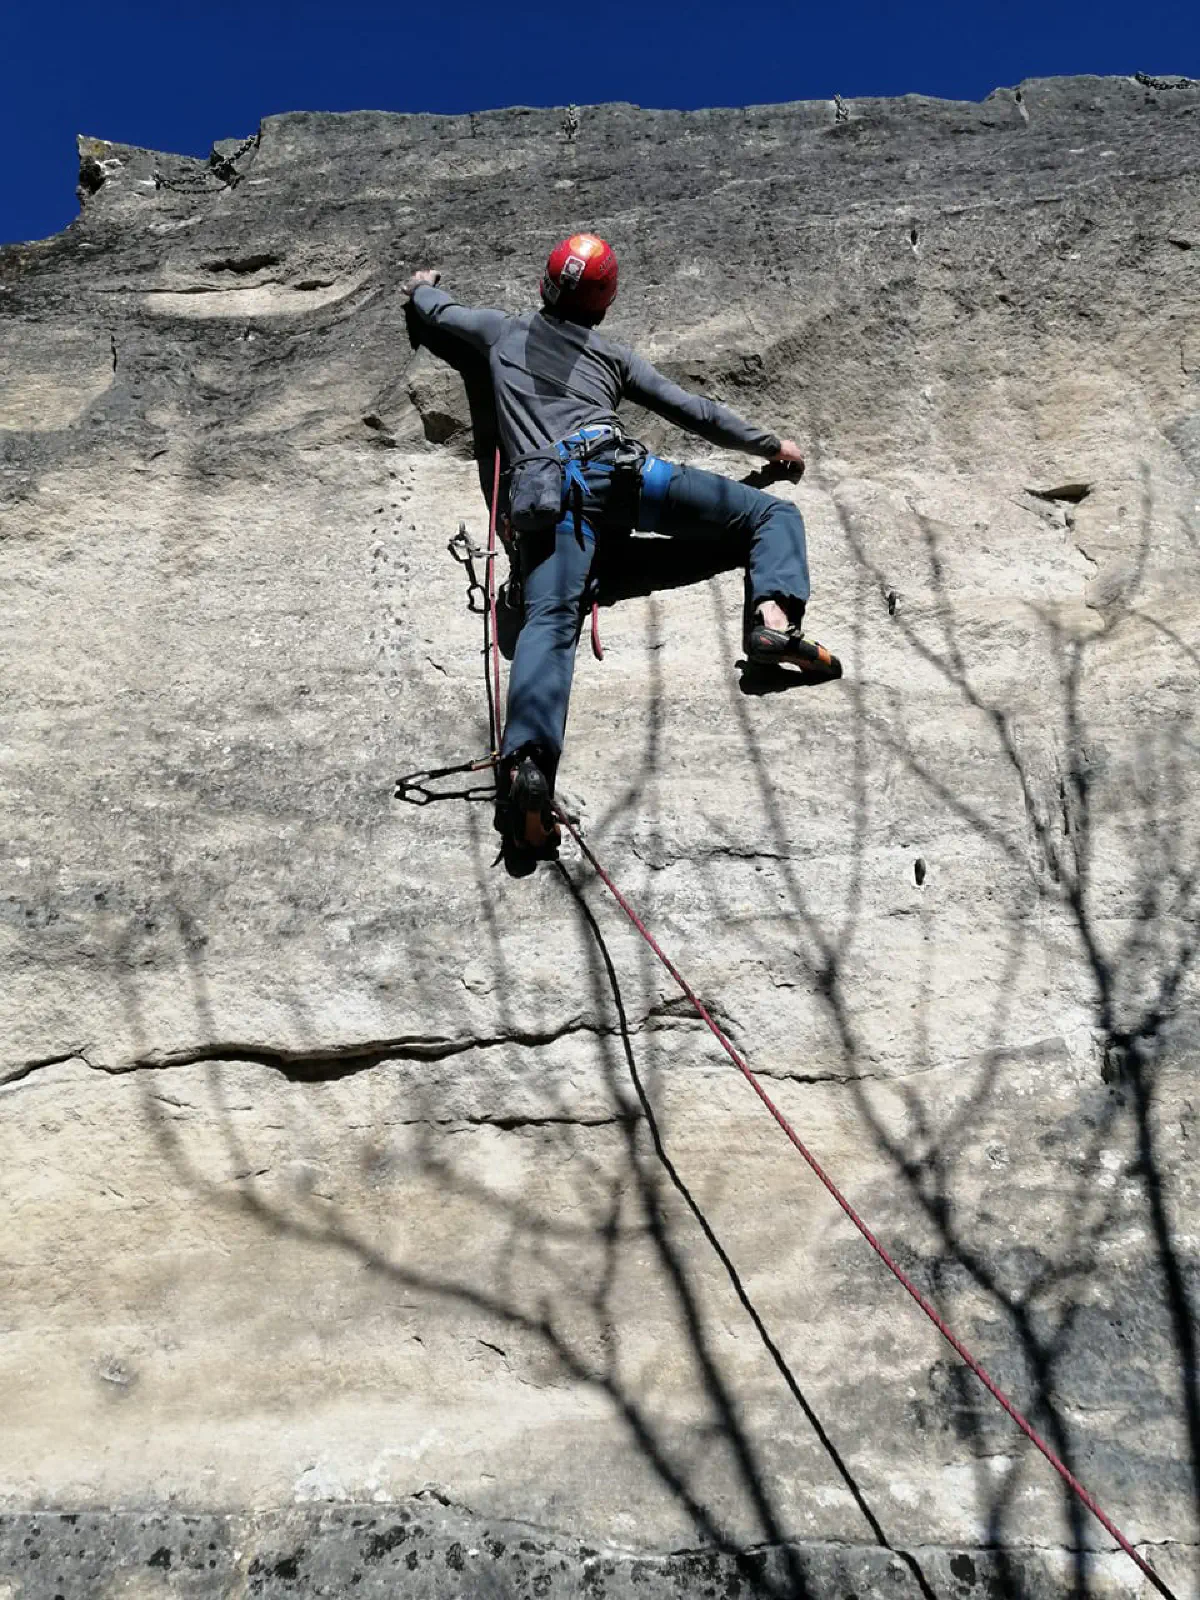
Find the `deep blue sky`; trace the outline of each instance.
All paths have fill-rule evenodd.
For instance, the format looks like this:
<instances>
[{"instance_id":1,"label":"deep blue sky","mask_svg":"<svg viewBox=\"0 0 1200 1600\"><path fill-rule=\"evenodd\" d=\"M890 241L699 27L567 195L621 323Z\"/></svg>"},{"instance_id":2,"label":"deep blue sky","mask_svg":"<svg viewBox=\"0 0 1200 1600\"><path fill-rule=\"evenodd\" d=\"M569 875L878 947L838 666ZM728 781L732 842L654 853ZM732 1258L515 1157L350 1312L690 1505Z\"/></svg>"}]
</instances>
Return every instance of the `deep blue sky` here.
<instances>
[{"instance_id":1,"label":"deep blue sky","mask_svg":"<svg viewBox=\"0 0 1200 1600\"><path fill-rule=\"evenodd\" d=\"M498 0L495 5L437 0L163 0L0 0L0 242L45 236L75 216L76 133L204 157L214 139L249 134L265 114L297 109L461 112L511 104L551 105L625 99L648 107L689 107L910 92L974 99L1026 77L1080 72L1200 74L1200 4L1193 0L824 0L822 4L722 0Z\"/></svg>"}]
</instances>

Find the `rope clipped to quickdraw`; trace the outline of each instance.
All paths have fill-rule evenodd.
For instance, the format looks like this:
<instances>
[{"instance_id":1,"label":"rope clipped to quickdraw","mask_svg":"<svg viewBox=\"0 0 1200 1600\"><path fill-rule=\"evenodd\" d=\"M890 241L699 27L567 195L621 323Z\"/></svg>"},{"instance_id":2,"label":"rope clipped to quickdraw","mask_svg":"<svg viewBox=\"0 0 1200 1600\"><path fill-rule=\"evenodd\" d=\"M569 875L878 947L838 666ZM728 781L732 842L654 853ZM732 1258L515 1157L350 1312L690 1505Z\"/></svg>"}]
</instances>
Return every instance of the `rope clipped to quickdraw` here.
<instances>
[{"instance_id":1,"label":"rope clipped to quickdraw","mask_svg":"<svg viewBox=\"0 0 1200 1600\"><path fill-rule=\"evenodd\" d=\"M484 619L483 658L489 722L489 755L437 768L421 769L396 779L394 798L420 807L440 799L490 800L495 798L495 770L498 762L500 738L500 664L494 567L497 557L497 522L499 491L500 453L496 450L487 550L481 550L472 544L465 522L460 522L457 533L448 541L447 549L454 560L465 569L467 580L467 608ZM434 788L444 778L486 771L492 774L491 782L456 789ZM481 580L475 562L483 562L486 578Z\"/></svg>"},{"instance_id":2,"label":"rope clipped to quickdraw","mask_svg":"<svg viewBox=\"0 0 1200 1600\"><path fill-rule=\"evenodd\" d=\"M448 548L453 558L466 569L468 582L467 593L468 609L484 618L484 641L483 648L488 709L490 762L493 766L498 759L501 734L500 689L500 664L495 569L498 553L498 511L501 462L498 445L495 454L487 550L482 551L472 545L464 522L460 522L457 534L449 541ZM477 560L484 561L486 580L481 582L475 566Z\"/></svg>"},{"instance_id":3,"label":"rope clipped to quickdraw","mask_svg":"<svg viewBox=\"0 0 1200 1600\"><path fill-rule=\"evenodd\" d=\"M472 545L465 522L460 522L457 533L448 541L447 549L453 559L465 568L467 579L467 606L472 613L486 617L489 605L488 586L479 576L475 568L475 561L487 561L488 552Z\"/></svg>"},{"instance_id":4,"label":"rope clipped to quickdraw","mask_svg":"<svg viewBox=\"0 0 1200 1600\"><path fill-rule=\"evenodd\" d=\"M559 805L554 812L627 918L637 930L802 1158L884 1265L945 1340L1081 1502L1166 1600L1176 1600L1171 1590L1029 1422L901 1268L806 1145L673 961L669 958L584 839L579 828ZM500 703L500 658L495 626L495 579L494 568L496 501L498 494L500 459L497 449L487 567L493 679L489 679L489 712ZM598 635L593 610L593 646L599 656ZM498 752L499 727L495 715L491 718Z\"/></svg>"}]
</instances>

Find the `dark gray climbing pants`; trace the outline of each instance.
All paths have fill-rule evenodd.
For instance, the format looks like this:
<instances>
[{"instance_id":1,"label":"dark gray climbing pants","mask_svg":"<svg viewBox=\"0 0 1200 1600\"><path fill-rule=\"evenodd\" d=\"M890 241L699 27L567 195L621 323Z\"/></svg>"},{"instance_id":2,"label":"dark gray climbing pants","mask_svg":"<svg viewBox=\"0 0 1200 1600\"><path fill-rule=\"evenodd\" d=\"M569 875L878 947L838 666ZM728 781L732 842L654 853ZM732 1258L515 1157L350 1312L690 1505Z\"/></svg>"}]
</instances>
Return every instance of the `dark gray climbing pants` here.
<instances>
[{"instance_id":1,"label":"dark gray climbing pants","mask_svg":"<svg viewBox=\"0 0 1200 1600\"><path fill-rule=\"evenodd\" d=\"M525 617L511 666L502 754L508 756L531 744L539 747L547 759L551 783L564 738L576 649L585 612L597 540L618 532L604 521L612 466L601 459L583 468L588 491L552 532L521 537L520 548ZM810 592L804 522L796 506L749 486L700 469L656 463L663 470L655 475L664 486L651 504L644 489L637 527L675 537L726 535L747 558L749 596L754 606L768 599L807 601Z\"/></svg>"}]
</instances>

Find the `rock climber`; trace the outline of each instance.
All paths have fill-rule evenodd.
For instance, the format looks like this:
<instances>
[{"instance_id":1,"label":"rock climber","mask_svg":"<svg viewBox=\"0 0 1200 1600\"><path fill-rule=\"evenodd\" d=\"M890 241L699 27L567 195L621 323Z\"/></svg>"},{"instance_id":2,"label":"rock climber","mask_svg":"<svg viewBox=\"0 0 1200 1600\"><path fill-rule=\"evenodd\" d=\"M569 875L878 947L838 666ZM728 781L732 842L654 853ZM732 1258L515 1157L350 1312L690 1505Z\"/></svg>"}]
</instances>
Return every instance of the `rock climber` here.
<instances>
[{"instance_id":1,"label":"rock climber","mask_svg":"<svg viewBox=\"0 0 1200 1600\"><path fill-rule=\"evenodd\" d=\"M541 280L542 308L519 316L461 305L439 287L439 272L418 270L403 287L418 318L460 340L487 360L493 387L509 521L516 536L525 616L511 665L506 722L497 771L496 823L508 872L520 877L556 854L560 839L552 798L597 539L632 529L678 536L724 534L748 546L747 658L754 664L785 666L812 682L841 676L838 660L801 630L810 589L804 523L794 504L711 472L661 460L624 434L615 412L625 397L715 444L745 450L800 474L805 462L797 443L747 423L722 405L676 386L639 355L596 331L617 292L618 263L608 242L582 232L565 239L552 250Z\"/></svg>"}]
</instances>

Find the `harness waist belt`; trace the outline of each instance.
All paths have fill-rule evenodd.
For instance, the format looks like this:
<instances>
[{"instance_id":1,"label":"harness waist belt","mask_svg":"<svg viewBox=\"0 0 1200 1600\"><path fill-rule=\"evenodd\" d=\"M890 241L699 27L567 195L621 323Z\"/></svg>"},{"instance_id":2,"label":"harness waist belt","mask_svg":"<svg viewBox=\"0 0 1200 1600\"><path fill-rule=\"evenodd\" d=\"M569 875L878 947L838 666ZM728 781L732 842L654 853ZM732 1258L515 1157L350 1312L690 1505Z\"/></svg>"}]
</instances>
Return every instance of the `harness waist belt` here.
<instances>
[{"instance_id":1,"label":"harness waist belt","mask_svg":"<svg viewBox=\"0 0 1200 1600\"><path fill-rule=\"evenodd\" d=\"M551 447L564 459L586 462L593 455L612 441L623 437L621 430L614 425L603 424L583 428Z\"/></svg>"}]
</instances>

